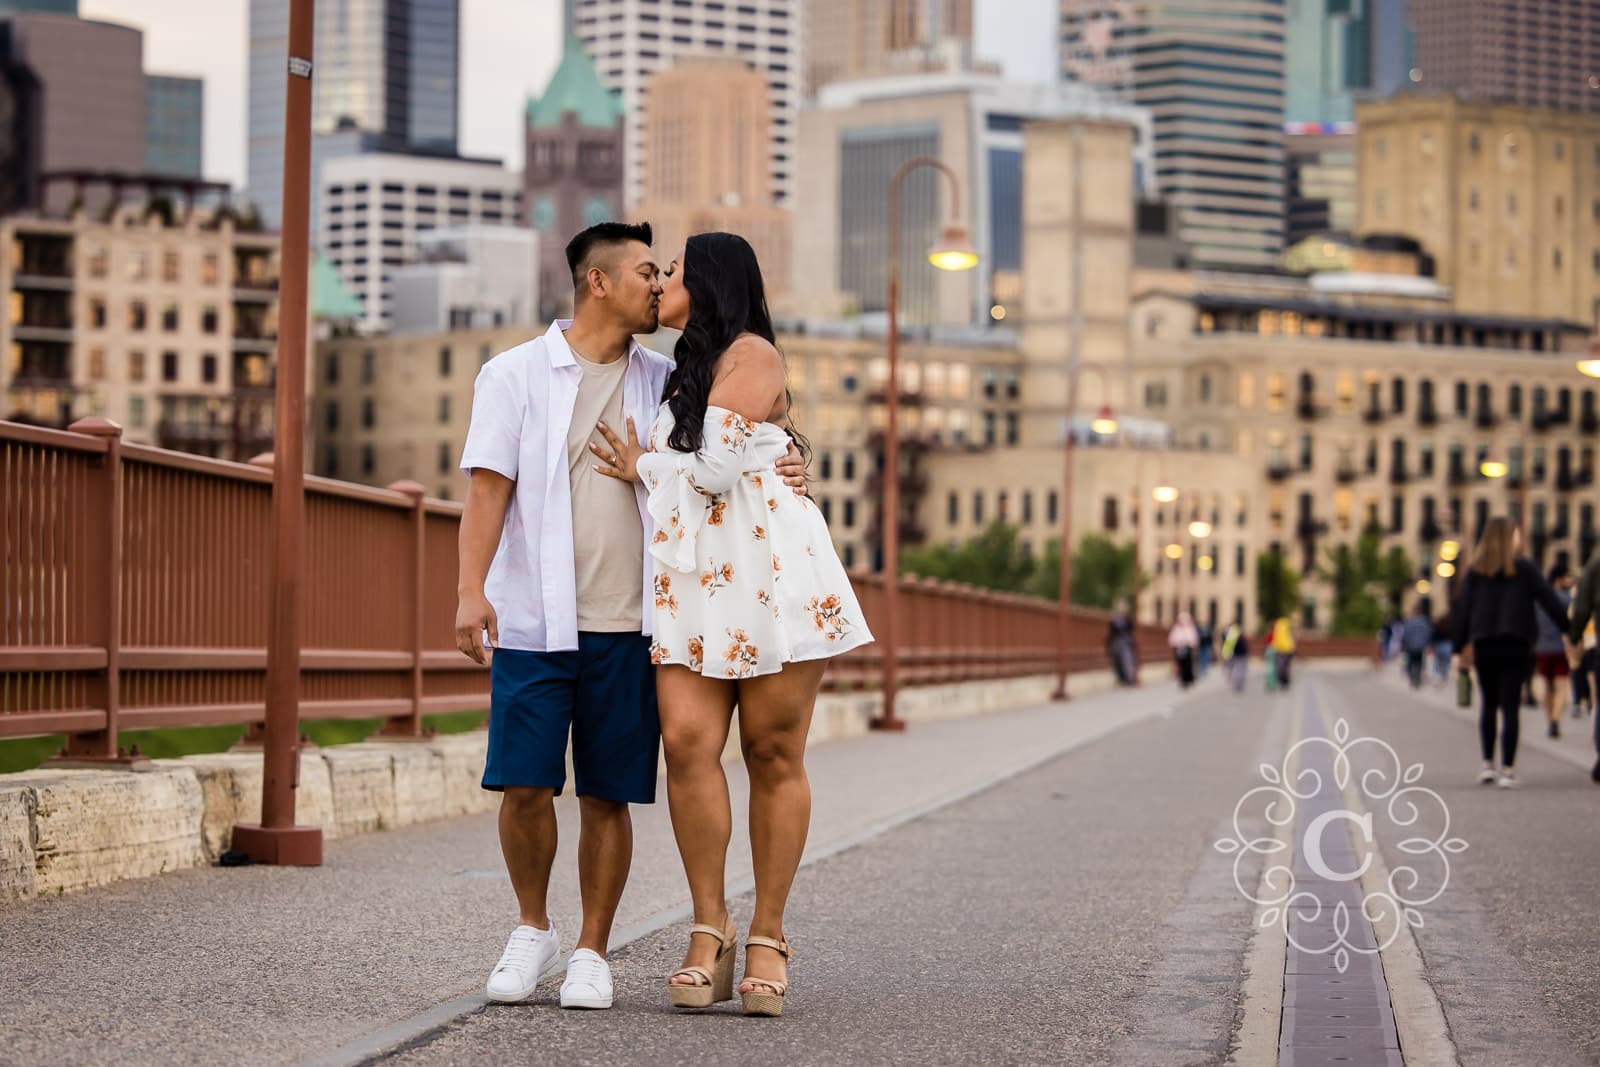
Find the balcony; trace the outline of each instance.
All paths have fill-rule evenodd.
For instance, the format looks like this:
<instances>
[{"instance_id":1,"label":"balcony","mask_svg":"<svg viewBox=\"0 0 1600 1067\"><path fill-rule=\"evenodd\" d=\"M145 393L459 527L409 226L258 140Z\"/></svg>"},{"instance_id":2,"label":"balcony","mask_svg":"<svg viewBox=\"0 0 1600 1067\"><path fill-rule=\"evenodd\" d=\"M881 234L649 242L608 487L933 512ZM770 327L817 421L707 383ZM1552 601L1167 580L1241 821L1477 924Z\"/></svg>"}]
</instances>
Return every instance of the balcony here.
<instances>
[{"instance_id":1,"label":"balcony","mask_svg":"<svg viewBox=\"0 0 1600 1067\"><path fill-rule=\"evenodd\" d=\"M1591 434L1600 433L1600 414L1591 409L1582 413L1579 422L1579 428L1582 433Z\"/></svg>"},{"instance_id":2,"label":"balcony","mask_svg":"<svg viewBox=\"0 0 1600 1067\"><path fill-rule=\"evenodd\" d=\"M1549 530L1549 535L1550 539L1557 542L1566 540L1571 535L1572 529L1569 521L1562 521L1558 520Z\"/></svg>"},{"instance_id":3,"label":"balcony","mask_svg":"<svg viewBox=\"0 0 1600 1067\"><path fill-rule=\"evenodd\" d=\"M1343 464L1336 469L1335 478L1338 483L1342 485L1347 485L1356 481L1361 474L1353 465Z\"/></svg>"},{"instance_id":4,"label":"balcony","mask_svg":"<svg viewBox=\"0 0 1600 1067\"><path fill-rule=\"evenodd\" d=\"M911 496L919 496L927 492L929 484L929 477L926 472L919 470L901 474L899 486L902 493ZM880 472L874 472L865 479L865 491L870 495L875 495L880 492L883 486L883 481Z\"/></svg>"},{"instance_id":5,"label":"balcony","mask_svg":"<svg viewBox=\"0 0 1600 1067\"><path fill-rule=\"evenodd\" d=\"M1445 532L1434 517L1430 516L1424 519L1419 529L1419 537L1422 542L1431 544L1443 538Z\"/></svg>"},{"instance_id":6,"label":"balcony","mask_svg":"<svg viewBox=\"0 0 1600 1067\"><path fill-rule=\"evenodd\" d=\"M902 519L899 525L899 541L902 546L909 546L920 545L927 541L927 529L913 519ZM875 519L868 526L864 533L865 538L870 541L876 541L881 538L882 530L882 524Z\"/></svg>"},{"instance_id":7,"label":"balcony","mask_svg":"<svg viewBox=\"0 0 1600 1067\"><path fill-rule=\"evenodd\" d=\"M1328 525L1326 521L1317 519L1313 516L1306 515L1299 518L1295 528L1296 536L1302 539L1311 539L1326 535L1328 531Z\"/></svg>"},{"instance_id":8,"label":"balcony","mask_svg":"<svg viewBox=\"0 0 1600 1067\"><path fill-rule=\"evenodd\" d=\"M1292 473L1292 468L1286 461L1278 459L1269 461L1266 471L1267 478L1274 482L1281 482L1287 479Z\"/></svg>"},{"instance_id":9,"label":"balcony","mask_svg":"<svg viewBox=\"0 0 1600 1067\"><path fill-rule=\"evenodd\" d=\"M1378 424L1383 422L1388 414L1380 407L1376 405L1369 405L1362 413L1361 417L1364 422L1368 424Z\"/></svg>"},{"instance_id":10,"label":"balcony","mask_svg":"<svg viewBox=\"0 0 1600 1067\"><path fill-rule=\"evenodd\" d=\"M1400 486L1407 484L1411 477L1404 464L1392 466L1389 476L1389 481L1391 485Z\"/></svg>"},{"instance_id":11,"label":"balcony","mask_svg":"<svg viewBox=\"0 0 1600 1067\"><path fill-rule=\"evenodd\" d=\"M899 393L899 404L903 406L920 406L924 403L925 395L921 389L907 389L902 387ZM875 388L867 394L867 402L874 404L884 404L887 400L887 388Z\"/></svg>"},{"instance_id":12,"label":"balcony","mask_svg":"<svg viewBox=\"0 0 1600 1067\"><path fill-rule=\"evenodd\" d=\"M1555 491L1563 493L1573 491L1580 487L1580 478L1578 473L1570 470L1559 470L1554 480Z\"/></svg>"},{"instance_id":13,"label":"balcony","mask_svg":"<svg viewBox=\"0 0 1600 1067\"><path fill-rule=\"evenodd\" d=\"M1499 420L1492 410L1484 409L1479 409L1474 418L1474 424L1478 429L1487 430L1491 430L1498 424Z\"/></svg>"},{"instance_id":14,"label":"balcony","mask_svg":"<svg viewBox=\"0 0 1600 1067\"><path fill-rule=\"evenodd\" d=\"M1449 469L1447 476L1447 483L1453 487L1461 487L1470 484L1474 479L1474 475L1469 473L1463 466L1452 465Z\"/></svg>"},{"instance_id":15,"label":"balcony","mask_svg":"<svg viewBox=\"0 0 1600 1067\"><path fill-rule=\"evenodd\" d=\"M1554 422L1553 414L1543 411L1536 411L1530 418L1530 429L1536 433L1543 433L1550 429Z\"/></svg>"},{"instance_id":16,"label":"balcony","mask_svg":"<svg viewBox=\"0 0 1600 1067\"><path fill-rule=\"evenodd\" d=\"M1296 414L1300 419L1313 420L1325 416L1328 410L1326 406L1319 404L1314 394L1300 394L1296 404Z\"/></svg>"},{"instance_id":17,"label":"balcony","mask_svg":"<svg viewBox=\"0 0 1600 1067\"><path fill-rule=\"evenodd\" d=\"M1418 415L1418 421L1421 426L1428 427L1436 426L1439 421L1439 416L1436 408L1429 406L1419 409Z\"/></svg>"}]
</instances>

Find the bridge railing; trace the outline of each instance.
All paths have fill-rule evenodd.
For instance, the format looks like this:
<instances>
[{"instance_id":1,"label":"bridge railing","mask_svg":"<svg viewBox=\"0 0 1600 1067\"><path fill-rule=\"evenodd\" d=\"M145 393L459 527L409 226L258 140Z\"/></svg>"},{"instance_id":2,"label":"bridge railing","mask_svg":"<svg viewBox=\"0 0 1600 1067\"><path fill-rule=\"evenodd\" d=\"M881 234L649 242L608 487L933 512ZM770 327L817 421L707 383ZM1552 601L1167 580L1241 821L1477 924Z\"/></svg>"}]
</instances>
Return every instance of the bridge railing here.
<instances>
[{"instance_id":1,"label":"bridge railing","mask_svg":"<svg viewBox=\"0 0 1600 1067\"><path fill-rule=\"evenodd\" d=\"M0 737L67 734L69 756L113 757L119 731L139 728L260 723L264 718L271 531L271 469L123 443L115 423L86 418L65 432L0 421ZM416 736L424 714L484 708L488 698L488 674L454 648L459 504L425 498L414 482L379 489L308 476L302 612L302 719L382 718L387 734ZM1047 673L1056 669L1056 614L1052 602L905 577L900 600L903 684L913 685ZM1073 609L1071 670L1103 667L1104 613ZM881 666L878 646L869 646L833 662L826 684L834 688L871 687ZM852 576L870 626L882 618L885 596L882 576ZM1166 655L1159 628L1146 626L1139 633L1143 660L1160 663Z\"/></svg>"}]
</instances>

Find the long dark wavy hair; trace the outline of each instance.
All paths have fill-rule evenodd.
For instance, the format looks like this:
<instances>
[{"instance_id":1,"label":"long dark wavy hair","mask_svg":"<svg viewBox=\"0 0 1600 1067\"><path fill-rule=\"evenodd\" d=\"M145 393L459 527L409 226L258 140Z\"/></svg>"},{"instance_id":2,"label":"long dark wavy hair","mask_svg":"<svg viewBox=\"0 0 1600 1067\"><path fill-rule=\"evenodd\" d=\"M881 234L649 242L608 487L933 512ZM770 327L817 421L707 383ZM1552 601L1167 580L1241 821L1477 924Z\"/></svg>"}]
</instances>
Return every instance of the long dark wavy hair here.
<instances>
[{"instance_id":1,"label":"long dark wavy hair","mask_svg":"<svg viewBox=\"0 0 1600 1067\"><path fill-rule=\"evenodd\" d=\"M663 390L675 422L667 443L675 451L694 452L700 448L707 405L717 360L741 334L750 333L776 344L758 259L748 242L740 235L710 231L689 237L686 244L681 265L690 306L689 318L673 352L676 365ZM809 458L809 446L791 425L785 428L803 454Z\"/></svg>"}]
</instances>

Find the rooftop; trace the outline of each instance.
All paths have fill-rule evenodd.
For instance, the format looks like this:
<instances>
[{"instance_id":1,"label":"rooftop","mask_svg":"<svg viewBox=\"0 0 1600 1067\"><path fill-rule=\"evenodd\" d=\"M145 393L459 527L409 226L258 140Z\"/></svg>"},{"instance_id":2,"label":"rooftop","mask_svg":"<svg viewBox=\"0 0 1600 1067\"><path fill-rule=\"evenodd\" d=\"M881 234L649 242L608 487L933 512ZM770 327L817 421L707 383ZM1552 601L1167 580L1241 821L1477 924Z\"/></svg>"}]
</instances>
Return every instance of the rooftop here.
<instances>
[{"instance_id":1,"label":"rooftop","mask_svg":"<svg viewBox=\"0 0 1600 1067\"><path fill-rule=\"evenodd\" d=\"M569 34L561 59L542 96L529 99L526 106L527 123L533 128L552 128L560 125L565 114L572 113L580 126L610 129L621 119L624 113L621 101L606 88L579 40Z\"/></svg>"}]
</instances>

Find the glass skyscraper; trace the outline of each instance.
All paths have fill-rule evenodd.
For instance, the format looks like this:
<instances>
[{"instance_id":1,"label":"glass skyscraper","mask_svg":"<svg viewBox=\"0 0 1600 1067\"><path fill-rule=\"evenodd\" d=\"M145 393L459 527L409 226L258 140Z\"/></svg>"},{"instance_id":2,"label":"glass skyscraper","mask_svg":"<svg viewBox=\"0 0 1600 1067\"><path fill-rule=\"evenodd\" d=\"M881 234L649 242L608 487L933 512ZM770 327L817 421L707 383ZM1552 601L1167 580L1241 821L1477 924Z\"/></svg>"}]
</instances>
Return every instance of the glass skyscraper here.
<instances>
[{"instance_id":1,"label":"glass skyscraper","mask_svg":"<svg viewBox=\"0 0 1600 1067\"><path fill-rule=\"evenodd\" d=\"M314 46L313 134L353 133L371 134L383 151L454 155L458 141L459 0L323 0L317 5ZM249 191L265 223L276 228L279 222L289 0L250 0Z\"/></svg>"},{"instance_id":2,"label":"glass skyscraper","mask_svg":"<svg viewBox=\"0 0 1600 1067\"><path fill-rule=\"evenodd\" d=\"M146 79L146 167L151 174L199 178L203 176L203 80L196 78L148 75Z\"/></svg>"},{"instance_id":3,"label":"glass skyscraper","mask_svg":"<svg viewBox=\"0 0 1600 1067\"><path fill-rule=\"evenodd\" d=\"M0 0L0 17L10 14L28 12L65 14L74 16L78 15L78 0Z\"/></svg>"}]
</instances>

